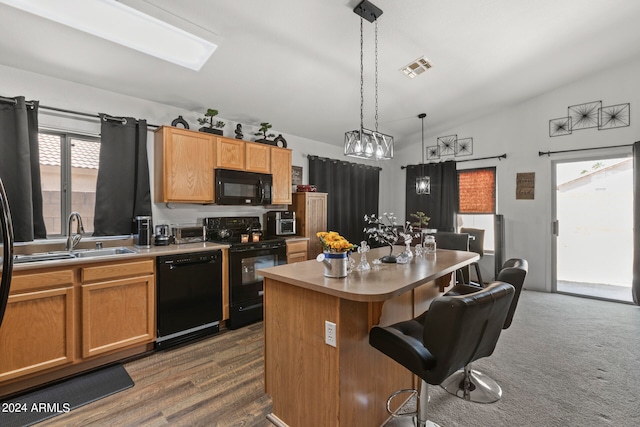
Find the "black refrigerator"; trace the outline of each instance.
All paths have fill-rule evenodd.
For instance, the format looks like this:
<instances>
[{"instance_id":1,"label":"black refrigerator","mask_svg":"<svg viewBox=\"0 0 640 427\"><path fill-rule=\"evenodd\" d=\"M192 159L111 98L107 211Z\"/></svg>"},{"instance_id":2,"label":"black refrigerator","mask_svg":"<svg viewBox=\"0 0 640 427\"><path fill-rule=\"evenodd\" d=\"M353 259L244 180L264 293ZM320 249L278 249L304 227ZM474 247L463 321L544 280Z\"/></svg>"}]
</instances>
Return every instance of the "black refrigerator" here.
<instances>
[{"instance_id":1,"label":"black refrigerator","mask_svg":"<svg viewBox=\"0 0 640 427\"><path fill-rule=\"evenodd\" d=\"M8 299L13 269L13 230L10 212L5 190L2 180L0 178L0 242L2 245L2 265L0 285L0 325L1 327Z\"/></svg>"}]
</instances>

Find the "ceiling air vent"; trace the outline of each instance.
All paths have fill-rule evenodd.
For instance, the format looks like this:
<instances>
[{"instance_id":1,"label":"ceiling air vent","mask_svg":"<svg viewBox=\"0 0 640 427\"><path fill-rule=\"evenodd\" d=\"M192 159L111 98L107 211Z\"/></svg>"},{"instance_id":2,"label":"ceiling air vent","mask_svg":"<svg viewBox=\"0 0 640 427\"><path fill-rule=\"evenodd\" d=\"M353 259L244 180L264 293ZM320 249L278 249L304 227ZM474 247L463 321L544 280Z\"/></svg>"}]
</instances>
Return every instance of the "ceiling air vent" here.
<instances>
[{"instance_id":1,"label":"ceiling air vent","mask_svg":"<svg viewBox=\"0 0 640 427\"><path fill-rule=\"evenodd\" d=\"M413 78L427 70L433 66L426 57L420 57L399 70L409 77Z\"/></svg>"}]
</instances>

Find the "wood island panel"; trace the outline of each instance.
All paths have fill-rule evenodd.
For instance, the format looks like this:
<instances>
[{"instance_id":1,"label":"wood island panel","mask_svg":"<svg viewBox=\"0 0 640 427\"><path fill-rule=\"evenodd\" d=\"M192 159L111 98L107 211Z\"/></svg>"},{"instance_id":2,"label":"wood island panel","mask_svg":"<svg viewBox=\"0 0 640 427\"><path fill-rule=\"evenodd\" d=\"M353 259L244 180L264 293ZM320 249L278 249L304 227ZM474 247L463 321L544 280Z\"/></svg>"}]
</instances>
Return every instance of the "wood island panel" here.
<instances>
[{"instance_id":1,"label":"wood island panel","mask_svg":"<svg viewBox=\"0 0 640 427\"><path fill-rule=\"evenodd\" d=\"M267 316L264 323L265 341L273 344L265 347L265 362L270 367L265 376L265 384L266 392L271 395L274 403L274 413L290 426L308 426L311 419L317 426L331 426L337 424L339 391L338 349L324 344L324 319L338 324L339 302L335 297L288 285L266 278L264 301L269 311L277 312L279 316ZM294 406L283 402L297 402Z\"/></svg>"}]
</instances>

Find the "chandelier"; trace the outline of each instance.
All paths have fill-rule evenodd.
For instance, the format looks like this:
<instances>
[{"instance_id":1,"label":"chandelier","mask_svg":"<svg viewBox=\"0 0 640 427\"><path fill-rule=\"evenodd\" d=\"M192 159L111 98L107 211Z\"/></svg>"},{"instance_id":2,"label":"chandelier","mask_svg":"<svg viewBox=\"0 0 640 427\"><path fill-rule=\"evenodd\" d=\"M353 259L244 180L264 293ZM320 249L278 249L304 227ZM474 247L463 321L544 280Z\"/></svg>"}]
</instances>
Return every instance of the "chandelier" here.
<instances>
[{"instance_id":1,"label":"chandelier","mask_svg":"<svg viewBox=\"0 0 640 427\"><path fill-rule=\"evenodd\" d=\"M430 177L425 175L424 170L424 153L425 149L424 144L424 119L426 116L425 112L418 115L422 122L422 150L421 148L422 156L422 161L421 165L422 171L421 176L416 178L416 193L420 195L421 194L430 194Z\"/></svg>"},{"instance_id":2,"label":"chandelier","mask_svg":"<svg viewBox=\"0 0 640 427\"><path fill-rule=\"evenodd\" d=\"M372 160L384 160L393 158L394 140L392 136L378 132L378 31L377 20L382 13L382 10L378 8L367 0L364 0L354 8L354 12L360 16L360 128L352 131L345 132L345 137L344 154L348 156ZM363 107L364 103L363 88L363 20L365 19L375 24L375 130L365 129L363 123Z\"/></svg>"}]
</instances>

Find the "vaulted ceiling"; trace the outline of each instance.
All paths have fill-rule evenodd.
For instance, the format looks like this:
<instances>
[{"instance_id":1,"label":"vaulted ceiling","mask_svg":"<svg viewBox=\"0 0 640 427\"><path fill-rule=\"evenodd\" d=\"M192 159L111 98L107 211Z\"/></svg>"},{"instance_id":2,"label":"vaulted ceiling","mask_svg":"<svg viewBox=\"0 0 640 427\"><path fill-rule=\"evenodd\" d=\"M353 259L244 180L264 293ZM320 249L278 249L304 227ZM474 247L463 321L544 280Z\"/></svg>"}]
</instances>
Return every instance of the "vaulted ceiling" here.
<instances>
[{"instance_id":1,"label":"vaulted ceiling","mask_svg":"<svg viewBox=\"0 0 640 427\"><path fill-rule=\"evenodd\" d=\"M360 19L352 10L360 0L209 0L121 0L126 4L219 45L217 50L200 71L192 71L0 3L0 64L48 75L197 112L215 107L223 118L248 124L270 121L274 130L338 145L343 144L344 132L359 127ZM384 12L378 21L379 55L379 131L396 136L397 149L414 142L420 128L418 113L427 112L426 126L432 131L446 128L536 96L589 75L640 57L640 0L372 0ZM364 21L365 127L374 128L373 48L374 25ZM421 56L425 55L434 67L411 80L399 69Z\"/></svg>"}]
</instances>

